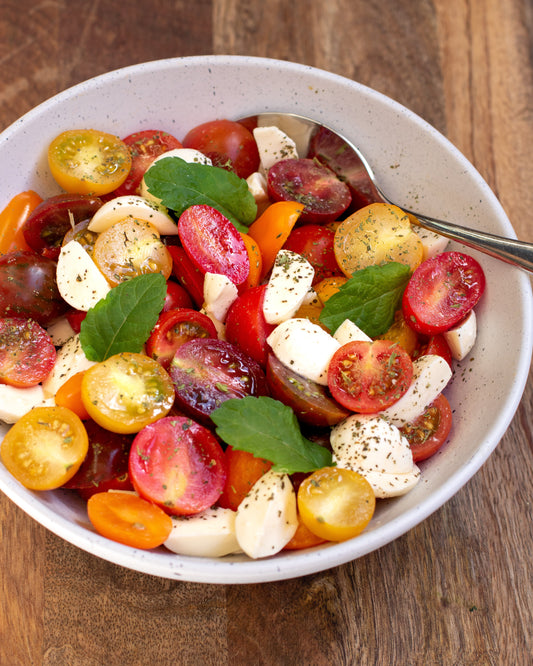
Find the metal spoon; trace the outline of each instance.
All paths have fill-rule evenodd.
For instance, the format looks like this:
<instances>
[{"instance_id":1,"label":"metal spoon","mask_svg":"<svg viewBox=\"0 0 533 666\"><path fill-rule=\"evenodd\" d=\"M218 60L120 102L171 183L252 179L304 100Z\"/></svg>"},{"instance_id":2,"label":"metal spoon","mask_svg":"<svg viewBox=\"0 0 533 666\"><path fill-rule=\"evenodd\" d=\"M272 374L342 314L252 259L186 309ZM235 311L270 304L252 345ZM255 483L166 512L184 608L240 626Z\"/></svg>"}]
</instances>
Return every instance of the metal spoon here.
<instances>
[{"instance_id":1,"label":"metal spoon","mask_svg":"<svg viewBox=\"0 0 533 666\"><path fill-rule=\"evenodd\" d=\"M359 149L343 136L327 127L308 118L294 114L268 111L239 121L252 122L260 126L277 126L296 142L299 156L315 156L326 162L338 175L350 185L358 208L373 202L380 201L395 205L383 192L370 165ZM422 227L533 273L533 244L503 237L461 226L412 211L400 206L403 211L414 217L416 222Z\"/></svg>"}]
</instances>

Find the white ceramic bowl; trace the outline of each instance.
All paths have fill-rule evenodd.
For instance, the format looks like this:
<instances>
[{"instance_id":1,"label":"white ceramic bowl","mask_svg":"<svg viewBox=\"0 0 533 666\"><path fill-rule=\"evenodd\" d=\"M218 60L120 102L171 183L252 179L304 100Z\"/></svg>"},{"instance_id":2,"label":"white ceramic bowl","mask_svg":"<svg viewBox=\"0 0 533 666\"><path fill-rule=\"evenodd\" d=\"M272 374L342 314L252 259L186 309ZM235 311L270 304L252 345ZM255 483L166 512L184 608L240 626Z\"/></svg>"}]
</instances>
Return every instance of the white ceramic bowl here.
<instances>
[{"instance_id":1,"label":"white ceramic bowl","mask_svg":"<svg viewBox=\"0 0 533 666\"><path fill-rule=\"evenodd\" d=\"M60 131L72 128L96 128L123 136L140 129L164 129L180 138L194 125L217 118L236 118L271 109L297 113L322 121L347 136L366 153L386 193L401 204L427 214L502 235L514 236L514 232L498 201L476 170L442 135L410 111L385 96L355 82L311 67L281 61L237 56L206 56L150 62L107 73L60 93L22 117L0 135L0 208L19 192L31 188L45 197L59 192L46 167L46 146ZM255 583L291 578L331 568L364 555L394 540L435 511L465 484L486 460L505 432L520 401L529 370L532 342L532 300L529 278L515 268L474 252L486 272L487 290L478 309L479 334L472 360L464 361L447 393L456 414L451 440L436 456L421 465L424 479L405 497L380 502L371 524L362 535L347 542L322 546L308 551L283 552L270 559L252 561L238 555L219 560L176 556L162 548L148 553L116 544L96 534L88 521L83 503L63 491L33 492L22 487L0 464L0 489L33 518L64 539L104 559L135 570L167 578L210 583Z\"/></svg>"}]
</instances>

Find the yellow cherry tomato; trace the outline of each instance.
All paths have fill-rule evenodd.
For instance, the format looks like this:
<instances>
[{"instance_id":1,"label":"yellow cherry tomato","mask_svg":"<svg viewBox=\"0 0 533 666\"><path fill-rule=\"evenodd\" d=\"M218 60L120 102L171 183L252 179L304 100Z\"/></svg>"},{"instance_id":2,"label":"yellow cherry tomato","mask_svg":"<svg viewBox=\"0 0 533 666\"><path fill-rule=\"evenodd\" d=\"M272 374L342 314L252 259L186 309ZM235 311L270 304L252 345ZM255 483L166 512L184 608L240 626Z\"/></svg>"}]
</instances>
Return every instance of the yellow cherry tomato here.
<instances>
[{"instance_id":1,"label":"yellow cherry tomato","mask_svg":"<svg viewBox=\"0 0 533 666\"><path fill-rule=\"evenodd\" d=\"M132 160L128 146L118 137L101 131L89 129L68 130L58 135L51 143L48 149L48 161L51 172L57 183L67 192L100 196L111 192L124 182L130 172Z\"/></svg>"},{"instance_id":2,"label":"yellow cherry tomato","mask_svg":"<svg viewBox=\"0 0 533 666\"><path fill-rule=\"evenodd\" d=\"M336 230L334 240L334 251L339 267L347 277L351 277L353 273L369 266L389 262L397 262L408 265L413 271L423 260L423 248L421 240L413 230L408 215L396 206L377 202L358 210L343 221Z\"/></svg>"},{"instance_id":3,"label":"yellow cherry tomato","mask_svg":"<svg viewBox=\"0 0 533 666\"><path fill-rule=\"evenodd\" d=\"M174 404L174 387L169 375L158 362L140 353L123 352L112 356L86 370L82 382L81 390L82 400L91 418L107 430L121 434L129 434L138 432L145 426L165 416Z\"/></svg>"},{"instance_id":4,"label":"yellow cherry tomato","mask_svg":"<svg viewBox=\"0 0 533 666\"><path fill-rule=\"evenodd\" d=\"M406 322L401 309L395 313L394 320L390 328L384 333L378 337L379 339L386 340L397 343L401 347L412 357L419 345L419 338L417 334Z\"/></svg>"},{"instance_id":5,"label":"yellow cherry tomato","mask_svg":"<svg viewBox=\"0 0 533 666\"><path fill-rule=\"evenodd\" d=\"M327 277L323 279L314 286L314 289L321 304L324 305L331 296L339 291L340 287L347 282L348 278L344 277L336 276L334 277Z\"/></svg>"},{"instance_id":6,"label":"yellow cherry tomato","mask_svg":"<svg viewBox=\"0 0 533 666\"><path fill-rule=\"evenodd\" d=\"M6 468L25 487L34 490L48 490L60 487L76 474L88 451L88 437L87 432L80 418L68 408L60 406L53 407L35 407L15 423L6 434L0 446L0 456Z\"/></svg>"},{"instance_id":7,"label":"yellow cherry tomato","mask_svg":"<svg viewBox=\"0 0 533 666\"><path fill-rule=\"evenodd\" d=\"M300 485L297 497L299 515L301 520L311 532L324 539L331 541L343 541L356 536L364 530L373 516L375 508L375 494L369 483L363 476L351 470L334 467L326 467L311 473Z\"/></svg>"}]
</instances>

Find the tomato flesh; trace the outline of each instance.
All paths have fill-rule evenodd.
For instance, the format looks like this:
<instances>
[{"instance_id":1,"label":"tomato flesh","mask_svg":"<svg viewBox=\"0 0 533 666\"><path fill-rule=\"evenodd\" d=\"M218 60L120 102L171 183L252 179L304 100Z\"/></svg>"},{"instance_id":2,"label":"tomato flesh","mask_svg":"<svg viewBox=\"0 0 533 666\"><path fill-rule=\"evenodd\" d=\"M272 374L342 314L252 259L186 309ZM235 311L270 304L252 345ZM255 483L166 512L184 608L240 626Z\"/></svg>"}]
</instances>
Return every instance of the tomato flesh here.
<instances>
[{"instance_id":1,"label":"tomato flesh","mask_svg":"<svg viewBox=\"0 0 533 666\"><path fill-rule=\"evenodd\" d=\"M318 283L323 279L329 277L342 275L335 256L334 247L334 242L335 232L327 227L319 225L308 224L294 228L284 245L284 249L293 251L305 257L311 264L315 270L315 274L313 280L313 285Z\"/></svg>"},{"instance_id":2,"label":"tomato flesh","mask_svg":"<svg viewBox=\"0 0 533 666\"><path fill-rule=\"evenodd\" d=\"M19 318L2 318L0 322L0 382L17 387L28 387L37 385L47 377L54 365L56 358L56 349L48 333L35 320Z\"/></svg>"},{"instance_id":3,"label":"tomato flesh","mask_svg":"<svg viewBox=\"0 0 533 666\"><path fill-rule=\"evenodd\" d=\"M425 460L438 451L445 442L451 430L453 418L450 404L444 395L440 394L434 402L426 408L423 414L412 423L401 427L400 430L404 436L408 439L411 449L414 462L419 462Z\"/></svg>"},{"instance_id":4,"label":"tomato flesh","mask_svg":"<svg viewBox=\"0 0 533 666\"><path fill-rule=\"evenodd\" d=\"M271 462L254 456L249 452L238 450L228 446L225 451L225 457L227 474L222 494L218 500L217 504L222 507L231 509L235 511L254 485L272 466Z\"/></svg>"}]
</instances>

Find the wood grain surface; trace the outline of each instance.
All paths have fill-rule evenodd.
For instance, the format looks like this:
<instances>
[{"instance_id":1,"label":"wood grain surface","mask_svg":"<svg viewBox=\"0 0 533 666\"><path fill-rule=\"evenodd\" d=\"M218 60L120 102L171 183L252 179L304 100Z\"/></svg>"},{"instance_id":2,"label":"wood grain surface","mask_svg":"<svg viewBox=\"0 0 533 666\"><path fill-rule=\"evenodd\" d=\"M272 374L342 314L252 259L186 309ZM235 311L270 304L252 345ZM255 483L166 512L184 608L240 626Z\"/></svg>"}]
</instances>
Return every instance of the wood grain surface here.
<instances>
[{"instance_id":1,"label":"wood grain surface","mask_svg":"<svg viewBox=\"0 0 533 666\"><path fill-rule=\"evenodd\" d=\"M530 381L513 423L486 465L452 500L409 533L368 556L326 572L285 582L240 586L221 586L176 582L140 574L102 561L64 542L33 521L7 499L0 496L0 665L93 666L254 664L517 665L533 663L533 528L532 517L533 439L533 385ZM533 3L529 0L124 0L117 2L67 0L0 0L0 130L46 98L87 78L118 67L166 57L216 53L268 56L317 66L367 84L406 105L440 130L473 162L500 199L520 238L533 241L531 218L533 207Z\"/></svg>"}]
</instances>

